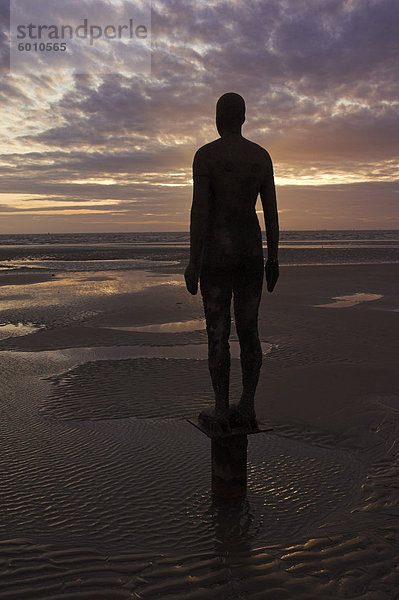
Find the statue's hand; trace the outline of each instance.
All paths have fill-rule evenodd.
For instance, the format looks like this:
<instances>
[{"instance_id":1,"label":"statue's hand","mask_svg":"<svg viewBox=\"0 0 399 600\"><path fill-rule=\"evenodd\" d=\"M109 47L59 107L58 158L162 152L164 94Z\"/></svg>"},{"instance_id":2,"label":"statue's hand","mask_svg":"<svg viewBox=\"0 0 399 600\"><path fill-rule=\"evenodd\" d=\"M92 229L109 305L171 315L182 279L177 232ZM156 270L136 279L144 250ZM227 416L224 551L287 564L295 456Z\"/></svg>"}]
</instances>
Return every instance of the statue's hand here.
<instances>
[{"instance_id":1,"label":"statue's hand","mask_svg":"<svg viewBox=\"0 0 399 600\"><path fill-rule=\"evenodd\" d=\"M192 295L196 295L198 290L199 270L190 263L189 263L185 271L184 275L187 289Z\"/></svg>"},{"instance_id":2,"label":"statue's hand","mask_svg":"<svg viewBox=\"0 0 399 600\"><path fill-rule=\"evenodd\" d=\"M272 292L276 284L279 277L279 265L277 260L273 261L267 260L265 267L266 278L267 284L267 288L268 292Z\"/></svg>"}]
</instances>

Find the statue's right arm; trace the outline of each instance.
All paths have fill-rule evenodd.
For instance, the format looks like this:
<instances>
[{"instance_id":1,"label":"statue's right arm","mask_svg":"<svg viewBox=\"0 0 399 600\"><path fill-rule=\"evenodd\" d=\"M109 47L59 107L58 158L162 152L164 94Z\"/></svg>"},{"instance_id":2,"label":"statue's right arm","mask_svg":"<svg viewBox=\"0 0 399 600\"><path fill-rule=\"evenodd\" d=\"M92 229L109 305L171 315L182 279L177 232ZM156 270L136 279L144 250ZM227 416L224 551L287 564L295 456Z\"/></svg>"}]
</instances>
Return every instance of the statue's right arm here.
<instances>
[{"instance_id":1,"label":"statue's right arm","mask_svg":"<svg viewBox=\"0 0 399 600\"><path fill-rule=\"evenodd\" d=\"M195 155L193 163L193 196L190 220L190 260L185 272L185 278L188 291L192 294L196 294L198 287L198 281L204 244L205 235L208 227L209 211L210 181L206 163L201 154L201 148Z\"/></svg>"},{"instance_id":2,"label":"statue's right arm","mask_svg":"<svg viewBox=\"0 0 399 600\"><path fill-rule=\"evenodd\" d=\"M197 151L193 163L193 196L190 221L190 264L199 271L205 235L208 226L209 210L210 180L205 160L201 155L200 151Z\"/></svg>"}]
</instances>

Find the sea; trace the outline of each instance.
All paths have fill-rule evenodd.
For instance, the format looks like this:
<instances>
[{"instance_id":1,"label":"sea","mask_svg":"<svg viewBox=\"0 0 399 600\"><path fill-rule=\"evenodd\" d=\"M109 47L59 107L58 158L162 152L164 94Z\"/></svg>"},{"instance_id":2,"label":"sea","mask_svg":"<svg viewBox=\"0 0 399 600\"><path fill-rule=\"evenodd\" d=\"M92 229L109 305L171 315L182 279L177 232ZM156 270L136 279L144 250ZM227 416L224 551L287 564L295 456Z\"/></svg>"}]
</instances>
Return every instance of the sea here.
<instances>
[{"instance_id":1,"label":"sea","mask_svg":"<svg viewBox=\"0 0 399 600\"><path fill-rule=\"evenodd\" d=\"M93 233L0 234L0 271L95 271L172 268L178 270L182 269L188 263L190 238L189 232L127 232ZM399 230L301 230L301 231L280 231L279 260L281 265L325 265L399 263ZM267 255L266 242L264 234L265 257Z\"/></svg>"}]
</instances>

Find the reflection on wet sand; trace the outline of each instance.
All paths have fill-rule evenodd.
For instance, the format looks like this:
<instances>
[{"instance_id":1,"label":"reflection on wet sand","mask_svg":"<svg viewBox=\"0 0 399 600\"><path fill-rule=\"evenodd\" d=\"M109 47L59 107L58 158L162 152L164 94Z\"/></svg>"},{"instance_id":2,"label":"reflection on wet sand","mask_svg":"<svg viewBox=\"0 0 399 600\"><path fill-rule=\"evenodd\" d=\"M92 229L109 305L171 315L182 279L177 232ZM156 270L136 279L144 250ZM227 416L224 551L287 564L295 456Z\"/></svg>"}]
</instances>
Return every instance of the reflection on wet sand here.
<instances>
[{"instance_id":1,"label":"reflection on wet sand","mask_svg":"<svg viewBox=\"0 0 399 600\"><path fill-rule=\"evenodd\" d=\"M365 302L373 301L381 299L383 296L382 294L364 293L356 293L351 295L334 297L331 299L336 301L326 304L318 305L314 305L314 307L333 308L345 308L352 307L360 303Z\"/></svg>"},{"instance_id":2,"label":"reflection on wet sand","mask_svg":"<svg viewBox=\"0 0 399 600\"><path fill-rule=\"evenodd\" d=\"M134 271L113 271L111 277L102 273L93 278L93 273L89 271L57 274L49 280L23 285L18 285L18 293L15 293L15 286L11 283L0 288L1 310L41 306L63 306L76 303L83 299L88 300L98 297L108 297L119 294L136 293L155 286L168 285L183 286L183 280L174 279L169 276L153 273L149 271L136 270ZM13 292L11 297L9 291ZM25 295L29 291L29 296Z\"/></svg>"},{"instance_id":3,"label":"reflection on wet sand","mask_svg":"<svg viewBox=\"0 0 399 600\"><path fill-rule=\"evenodd\" d=\"M7 338L13 337L24 336L38 331L42 328L36 324L30 323L20 323L15 324L7 323L0 324L0 340L9 339Z\"/></svg>"},{"instance_id":4,"label":"reflection on wet sand","mask_svg":"<svg viewBox=\"0 0 399 600\"><path fill-rule=\"evenodd\" d=\"M194 320L184 321L155 324L150 324L142 326L130 326L108 327L106 328L126 331L150 332L161 333L174 333L186 331L196 331L205 329L205 319L196 319Z\"/></svg>"}]
</instances>

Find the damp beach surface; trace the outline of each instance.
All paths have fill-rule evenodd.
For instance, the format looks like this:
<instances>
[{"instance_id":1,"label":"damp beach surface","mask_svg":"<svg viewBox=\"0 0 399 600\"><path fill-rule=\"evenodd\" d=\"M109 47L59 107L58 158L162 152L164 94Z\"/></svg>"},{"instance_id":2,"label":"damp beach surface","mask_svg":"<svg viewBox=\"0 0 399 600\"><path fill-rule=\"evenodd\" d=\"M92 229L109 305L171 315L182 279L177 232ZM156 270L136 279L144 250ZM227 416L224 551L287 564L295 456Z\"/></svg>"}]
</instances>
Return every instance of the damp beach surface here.
<instances>
[{"instance_id":1,"label":"damp beach surface","mask_svg":"<svg viewBox=\"0 0 399 600\"><path fill-rule=\"evenodd\" d=\"M264 354L256 404L259 419L269 423L274 430L250 436L248 450L248 493L245 501L215 502L210 493L210 441L186 421L213 402L206 357L207 339L200 296L192 297L185 291L182 270L92 271L0 274L0 337L2 450L0 464L2 475L0 537L1 582L0 599L159 599L334 599L393 600L399 583L399 515L398 472L399 383L397 379L399 286L399 264L283 267L274 294L264 292L259 314L259 328ZM240 392L240 365L234 323L232 335L231 401L238 401Z\"/></svg>"}]
</instances>

